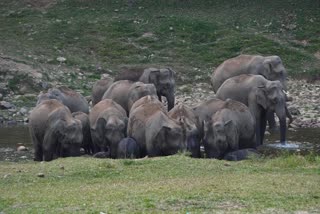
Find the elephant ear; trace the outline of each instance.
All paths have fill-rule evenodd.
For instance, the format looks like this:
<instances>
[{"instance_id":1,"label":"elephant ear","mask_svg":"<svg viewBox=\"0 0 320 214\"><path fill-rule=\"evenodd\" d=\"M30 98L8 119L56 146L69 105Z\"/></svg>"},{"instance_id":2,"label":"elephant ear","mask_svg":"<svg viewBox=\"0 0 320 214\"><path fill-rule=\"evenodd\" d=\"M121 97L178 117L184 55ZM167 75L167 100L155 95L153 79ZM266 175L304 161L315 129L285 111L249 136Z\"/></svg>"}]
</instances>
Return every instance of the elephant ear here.
<instances>
[{"instance_id":1,"label":"elephant ear","mask_svg":"<svg viewBox=\"0 0 320 214\"><path fill-rule=\"evenodd\" d=\"M149 83L157 84L159 82L160 70L158 69L151 69L149 75Z\"/></svg>"},{"instance_id":2,"label":"elephant ear","mask_svg":"<svg viewBox=\"0 0 320 214\"><path fill-rule=\"evenodd\" d=\"M271 74L273 69L272 68L272 59L270 58L265 58L264 62L263 60L263 65L265 69L265 71L263 75L267 78L265 79L269 79L270 74Z\"/></svg>"},{"instance_id":3,"label":"elephant ear","mask_svg":"<svg viewBox=\"0 0 320 214\"><path fill-rule=\"evenodd\" d=\"M264 109L267 109L267 102L266 87L264 86L259 86L256 94L256 100L257 104L261 105Z\"/></svg>"}]
</instances>

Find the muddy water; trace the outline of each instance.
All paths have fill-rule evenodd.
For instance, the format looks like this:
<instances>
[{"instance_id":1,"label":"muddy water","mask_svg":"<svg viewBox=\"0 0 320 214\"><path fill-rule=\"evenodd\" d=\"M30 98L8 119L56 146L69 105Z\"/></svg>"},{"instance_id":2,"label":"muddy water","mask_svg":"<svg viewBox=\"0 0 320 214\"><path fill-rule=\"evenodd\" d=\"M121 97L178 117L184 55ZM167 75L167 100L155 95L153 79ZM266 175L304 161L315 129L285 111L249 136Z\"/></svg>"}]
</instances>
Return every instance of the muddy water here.
<instances>
[{"instance_id":1,"label":"muddy water","mask_svg":"<svg viewBox=\"0 0 320 214\"><path fill-rule=\"evenodd\" d=\"M320 128L314 129L309 128L307 129L299 129L295 131L289 131L287 135L288 141L288 146L281 146L278 141L279 139L279 132L266 137L266 142L263 147L261 151L266 154L276 154L281 151L298 152L304 154L308 153L313 152L320 154ZM19 162L28 160L32 160L33 156L33 151L31 139L29 133L27 126L16 126L12 127L0 127L0 161L12 161ZM18 152L17 148L20 144L28 148L28 151Z\"/></svg>"}]
</instances>

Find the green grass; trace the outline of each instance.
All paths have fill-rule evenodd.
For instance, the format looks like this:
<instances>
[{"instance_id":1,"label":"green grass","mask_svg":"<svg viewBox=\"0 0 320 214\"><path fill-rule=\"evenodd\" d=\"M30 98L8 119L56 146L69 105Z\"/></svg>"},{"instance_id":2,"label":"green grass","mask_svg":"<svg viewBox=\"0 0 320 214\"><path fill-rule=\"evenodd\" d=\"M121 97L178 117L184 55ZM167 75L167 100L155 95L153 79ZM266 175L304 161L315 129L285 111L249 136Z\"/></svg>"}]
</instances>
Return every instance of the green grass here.
<instances>
[{"instance_id":1,"label":"green grass","mask_svg":"<svg viewBox=\"0 0 320 214\"><path fill-rule=\"evenodd\" d=\"M0 210L6 213L95 213L103 212L108 213L156 213L160 212L171 213L203 213L224 212L233 213L264 212L268 213L301 211L320 212L319 200L320 196L319 181L319 168L320 160L318 156L305 156L289 155L271 159L260 159L237 162L229 162L206 159L193 159L180 154L169 157L135 160L117 160L85 158L64 158L45 163L26 162L19 164L0 162L0 187L1 191L0 202ZM36 177L39 172L45 173L45 178ZM60 170L63 165L65 170Z\"/></svg>"},{"instance_id":2,"label":"green grass","mask_svg":"<svg viewBox=\"0 0 320 214\"><path fill-rule=\"evenodd\" d=\"M57 4L46 9L39 9L28 5L22 1L2 0L0 4L0 26L3 31L0 35L2 52L23 58L29 56L38 56L34 63L44 63L59 64L55 59L59 56L67 57L66 66L72 68L79 68L85 72L97 72L97 67L118 71L121 65L147 65L170 66L178 72L178 83L187 82L192 82L194 76L200 76L200 81L208 81L207 77L215 67L225 60L242 53L248 54L279 55L283 60L291 77L319 75L320 59L316 58L316 53L320 51L320 23L319 2L310 0L306 1L296 1L290 0L278 1L274 0L268 1L257 0L248 2L243 0L231 1L203 1L180 1L176 0L156 1L136 0L132 7L128 7L128 1L98 0L93 2L88 0L58 0ZM152 36L143 36L150 32Z\"/></svg>"}]
</instances>

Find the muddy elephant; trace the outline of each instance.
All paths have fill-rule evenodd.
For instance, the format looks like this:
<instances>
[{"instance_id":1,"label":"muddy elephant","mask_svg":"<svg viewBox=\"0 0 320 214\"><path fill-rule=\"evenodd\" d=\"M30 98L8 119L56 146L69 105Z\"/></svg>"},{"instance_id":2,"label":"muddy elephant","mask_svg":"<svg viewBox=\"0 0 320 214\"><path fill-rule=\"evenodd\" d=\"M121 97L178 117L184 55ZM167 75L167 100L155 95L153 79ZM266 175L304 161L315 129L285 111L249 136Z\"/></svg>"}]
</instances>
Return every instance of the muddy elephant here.
<instances>
[{"instance_id":1,"label":"muddy elephant","mask_svg":"<svg viewBox=\"0 0 320 214\"><path fill-rule=\"evenodd\" d=\"M139 147L137 142L132 138L131 138L128 137L121 140L118 145L117 158L125 159L129 158L139 158L140 156L140 152Z\"/></svg>"},{"instance_id":2,"label":"muddy elephant","mask_svg":"<svg viewBox=\"0 0 320 214\"><path fill-rule=\"evenodd\" d=\"M266 80L262 75L256 75L244 74L230 78L224 82L218 90L216 96L221 99L225 100L229 98L243 103L248 106L251 112L254 116L256 120L256 146L262 145L264 139L264 135L266 127L266 111L274 111L278 117L280 122L280 143L286 143L286 114L287 116L286 96L283 90L283 84L279 81L272 81Z\"/></svg>"},{"instance_id":3,"label":"muddy elephant","mask_svg":"<svg viewBox=\"0 0 320 214\"><path fill-rule=\"evenodd\" d=\"M138 100L132 108L129 117L127 135L132 138L135 139L139 146L141 158L147 155L152 157L155 156L162 156L171 155L176 153L180 150L186 150L186 145L183 139L183 130L181 126L174 120L170 118L167 114L167 112L163 111L164 107L162 103L156 98L148 95ZM137 102L140 105L136 105Z\"/></svg>"},{"instance_id":4,"label":"muddy elephant","mask_svg":"<svg viewBox=\"0 0 320 214\"><path fill-rule=\"evenodd\" d=\"M58 157L79 156L80 154L80 150L83 138L81 121L73 118L69 109L58 101L53 99L54 100L46 100L42 102L33 109L29 117L29 129L33 144L34 148L34 161L50 161Z\"/></svg>"},{"instance_id":5,"label":"muddy elephant","mask_svg":"<svg viewBox=\"0 0 320 214\"><path fill-rule=\"evenodd\" d=\"M126 137L126 131L127 123L128 119L125 110L118 104L110 99L104 99L95 105L92 109L89 116L91 132L91 135L94 147L94 153L101 152L110 152L110 158L116 158L117 154L118 143L124 138Z\"/></svg>"},{"instance_id":6,"label":"muddy elephant","mask_svg":"<svg viewBox=\"0 0 320 214\"><path fill-rule=\"evenodd\" d=\"M93 154L93 149L94 151L93 144L91 137L90 124L89 117L86 113L82 112L75 112L71 114L75 119L79 119L77 120L81 121L82 127L82 132L83 136L82 147L84 150L86 154Z\"/></svg>"},{"instance_id":7,"label":"muddy elephant","mask_svg":"<svg viewBox=\"0 0 320 214\"><path fill-rule=\"evenodd\" d=\"M92 88L91 99L92 97L92 106L96 105L102 98L104 94L111 85L113 83L113 79L110 77L106 77L106 78L96 81Z\"/></svg>"},{"instance_id":8,"label":"muddy elephant","mask_svg":"<svg viewBox=\"0 0 320 214\"><path fill-rule=\"evenodd\" d=\"M59 101L69 108L71 112L75 112L80 111L89 114L89 106L87 101L82 95L75 91L65 86L60 86L62 87L53 88L49 89L47 93L41 93L38 97L37 105L41 103L42 101L50 99L55 99Z\"/></svg>"},{"instance_id":9,"label":"muddy elephant","mask_svg":"<svg viewBox=\"0 0 320 214\"><path fill-rule=\"evenodd\" d=\"M268 80L274 81L275 80L279 80L283 85L284 90L286 90L286 83L287 73L285 68L280 57L278 56L266 56L266 57L258 55L239 55L239 56L229 59L225 61L215 69L211 76L211 83L214 91L217 92L219 88L223 83L223 82L232 77L243 74L247 74L262 75Z\"/></svg>"},{"instance_id":10,"label":"muddy elephant","mask_svg":"<svg viewBox=\"0 0 320 214\"><path fill-rule=\"evenodd\" d=\"M255 118L251 113L248 107L242 103L233 100L227 99L223 108L219 110L213 115L209 121L205 121L204 126L204 145L206 157L211 158L222 159L226 153L238 150L244 148L255 148Z\"/></svg>"},{"instance_id":11,"label":"muddy elephant","mask_svg":"<svg viewBox=\"0 0 320 214\"><path fill-rule=\"evenodd\" d=\"M115 80L123 80L140 81L144 83L151 83L155 85L158 97L160 101L162 96L166 97L168 104L168 111L169 111L174 107L175 101L175 73L172 69L168 68L164 68L160 69L156 68L149 68L145 69L127 69L119 73L117 77L115 77Z\"/></svg>"},{"instance_id":12,"label":"muddy elephant","mask_svg":"<svg viewBox=\"0 0 320 214\"><path fill-rule=\"evenodd\" d=\"M169 117L173 119L182 126L183 130L183 138L186 143L187 147L187 151L190 152L192 157L194 157L199 158L200 156L200 131L201 127L198 119L195 115L192 109L187 106L183 104L178 104L172 109L168 112Z\"/></svg>"},{"instance_id":13,"label":"muddy elephant","mask_svg":"<svg viewBox=\"0 0 320 214\"><path fill-rule=\"evenodd\" d=\"M128 116L130 111L130 110L133 103L142 97L147 95L151 95L156 96L156 90L154 85L152 84L147 84L140 82L134 82L126 80L121 80L113 83L109 88L104 94L102 98L103 99L111 99L118 103L120 105L126 110Z\"/></svg>"}]
</instances>

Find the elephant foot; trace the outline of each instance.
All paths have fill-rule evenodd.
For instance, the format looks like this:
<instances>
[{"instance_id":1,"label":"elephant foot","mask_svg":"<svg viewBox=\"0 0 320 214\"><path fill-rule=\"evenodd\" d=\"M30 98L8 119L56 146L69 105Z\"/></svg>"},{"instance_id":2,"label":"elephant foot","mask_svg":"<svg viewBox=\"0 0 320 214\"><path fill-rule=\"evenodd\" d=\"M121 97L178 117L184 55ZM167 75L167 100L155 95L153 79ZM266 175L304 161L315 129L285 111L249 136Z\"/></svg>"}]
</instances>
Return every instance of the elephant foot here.
<instances>
[{"instance_id":1,"label":"elephant foot","mask_svg":"<svg viewBox=\"0 0 320 214\"><path fill-rule=\"evenodd\" d=\"M281 144L283 145L285 145L289 142L285 141L282 141Z\"/></svg>"}]
</instances>

